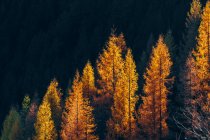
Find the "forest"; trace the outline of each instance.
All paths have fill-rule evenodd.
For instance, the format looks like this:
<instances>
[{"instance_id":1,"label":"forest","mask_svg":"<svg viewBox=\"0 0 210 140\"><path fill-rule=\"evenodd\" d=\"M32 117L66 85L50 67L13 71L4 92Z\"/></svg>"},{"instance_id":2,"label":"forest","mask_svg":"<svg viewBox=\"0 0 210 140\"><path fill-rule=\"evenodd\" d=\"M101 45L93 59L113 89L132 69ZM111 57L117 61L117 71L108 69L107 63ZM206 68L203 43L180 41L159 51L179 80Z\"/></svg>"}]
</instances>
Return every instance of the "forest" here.
<instances>
[{"instance_id":1,"label":"forest","mask_svg":"<svg viewBox=\"0 0 210 140\"><path fill-rule=\"evenodd\" d=\"M0 83L1 92L0 107L0 131L0 140L123 140L155 140L210 139L210 1L195 0L182 2L175 0L170 1L165 0L145 2L130 0L98 1L66 0L56 1L52 0L32 1L22 0L18 1L12 0L7 1L1 0L0 5L0 57L0 75L2 79ZM172 12L171 8L176 10Z\"/></svg>"}]
</instances>

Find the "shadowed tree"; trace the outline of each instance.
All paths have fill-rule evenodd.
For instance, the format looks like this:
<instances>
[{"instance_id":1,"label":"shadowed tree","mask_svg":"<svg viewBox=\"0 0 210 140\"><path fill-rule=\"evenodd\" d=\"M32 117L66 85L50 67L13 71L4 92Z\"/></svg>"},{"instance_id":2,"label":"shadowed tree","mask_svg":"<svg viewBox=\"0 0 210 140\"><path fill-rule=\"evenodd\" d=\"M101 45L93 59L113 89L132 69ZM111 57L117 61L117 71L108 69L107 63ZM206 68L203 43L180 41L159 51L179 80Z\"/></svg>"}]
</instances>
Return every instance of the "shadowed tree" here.
<instances>
[{"instance_id":1,"label":"shadowed tree","mask_svg":"<svg viewBox=\"0 0 210 140\"><path fill-rule=\"evenodd\" d=\"M11 109L3 124L3 129L1 133L2 134L0 138L2 140L21 140L22 137L21 137L22 132L21 117L19 113L17 112L15 108L11 108Z\"/></svg>"}]
</instances>

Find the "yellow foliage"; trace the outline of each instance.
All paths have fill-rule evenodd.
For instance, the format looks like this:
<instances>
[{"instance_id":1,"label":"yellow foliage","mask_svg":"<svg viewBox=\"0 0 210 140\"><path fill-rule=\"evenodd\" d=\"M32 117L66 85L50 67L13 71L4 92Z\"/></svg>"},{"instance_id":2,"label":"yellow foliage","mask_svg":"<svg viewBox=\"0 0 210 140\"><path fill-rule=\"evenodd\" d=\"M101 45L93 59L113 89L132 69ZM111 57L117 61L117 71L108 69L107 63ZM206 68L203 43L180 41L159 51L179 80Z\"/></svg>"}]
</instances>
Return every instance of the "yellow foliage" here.
<instances>
[{"instance_id":1,"label":"yellow foliage","mask_svg":"<svg viewBox=\"0 0 210 140\"><path fill-rule=\"evenodd\" d=\"M54 123L52 119L50 105L47 100L43 100L43 101L39 108L37 115L37 119L35 125L35 130L36 134L34 138L34 140L56 140L57 138L57 133L55 128Z\"/></svg>"},{"instance_id":2,"label":"yellow foliage","mask_svg":"<svg viewBox=\"0 0 210 140\"><path fill-rule=\"evenodd\" d=\"M210 1L207 1L207 3L205 7L204 8L203 13L201 17L201 22L199 27L197 41L198 41L196 49L193 53L193 54L195 57L196 66L198 79L200 83L199 92L198 91L197 101L195 102L202 103L203 103L202 107L205 113L207 111L209 112L210 109L205 109L210 107L208 95L209 93L210 95L210 84L209 86L210 80Z\"/></svg>"},{"instance_id":3,"label":"yellow foliage","mask_svg":"<svg viewBox=\"0 0 210 140\"><path fill-rule=\"evenodd\" d=\"M82 80L83 86L83 92L85 97L89 97L89 99L92 95L93 97L93 92L96 90L95 85L94 69L93 68L90 62L88 61L84 69L83 70Z\"/></svg>"},{"instance_id":4,"label":"yellow foliage","mask_svg":"<svg viewBox=\"0 0 210 140\"><path fill-rule=\"evenodd\" d=\"M66 99L65 110L63 113L62 118L62 123L61 128L62 126L61 134L61 138L64 140L73 140L92 139L90 140L98 139L98 137L94 135L95 126L94 122L94 118L92 113L93 109L90 105L88 99L86 99L83 97L82 86L83 88L82 83L80 80L80 76L78 71L77 70L76 75L72 86L72 90L69 97Z\"/></svg>"},{"instance_id":5,"label":"yellow foliage","mask_svg":"<svg viewBox=\"0 0 210 140\"><path fill-rule=\"evenodd\" d=\"M97 70L100 77L99 81L98 81L101 87L102 88L101 93L105 94L107 93L111 95L114 95L116 84L119 78L122 74L121 75L123 68L122 49L123 46L125 46L125 43L121 42L122 39L118 39L121 38L115 35L116 34L111 34L108 41L106 45L106 49L104 49L102 54L99 55L99 59L97 61Z\"/></svg>"},{"instance_id":6,"label":"yellow foliage","mask_svg":"<svg viewBox=\"0 0 210 140\"><path fill-rule=\"evenodd\" d=\"M52 80L50 84L44 97L44 100L47 100L49 102L51 110L52 110L52 117L55 123L57 129L59 127L60 123L59 124L60 120L61 112L62 112L61 105L61 93L59 88L58 87L58 83L56 79L55 79L53 80Z\"/></svg>"},{"instance_id":7,"label":"yellow foliage","mask_svg":"<svg viewBox=\"0 0 210 140\"><path fill-rule=\"evenodd\" d=\"M198 0L193 0L191 4L190 10L188 14L189 20L191 20L195 19L200 18L201 12L201 6L202 8L200 1Z\"/></svg>"},{"instance_id":8,"label":"yellow foliage","mask_svg":"<svg viewBox=\"0 0 210 140\"><path fill-rule=\"evenodd\" d=\"M161 36L160 36L155 48L153 48L153 49L149 66L146 71L144 75L145 80L146 82L144 86L144 90L145 96L142 97L143 101L143 103L139 109L140 116L139 121L140 124L148 135L154 138L162 137L163 135L167 135L168 128L166 123L167 115L167 95L169 92L166 84L173 80L168 78L172 64L168 49L166 45L163 41L163 37Z\"/></svg>"}]
</instances>

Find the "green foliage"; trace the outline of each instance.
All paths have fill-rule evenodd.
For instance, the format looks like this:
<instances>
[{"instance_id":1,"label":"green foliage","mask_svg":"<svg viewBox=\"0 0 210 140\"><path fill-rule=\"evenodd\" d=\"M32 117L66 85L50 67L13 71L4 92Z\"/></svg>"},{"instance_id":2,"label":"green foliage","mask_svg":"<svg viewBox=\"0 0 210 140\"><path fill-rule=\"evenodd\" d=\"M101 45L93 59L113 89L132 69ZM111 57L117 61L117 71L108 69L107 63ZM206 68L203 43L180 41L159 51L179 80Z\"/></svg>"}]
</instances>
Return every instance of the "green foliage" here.
<instances>
[{"instance_id":1,"label":"green foliage","mask_svg":"<svg viewBox=\"0 0 210 140\"><path fill-rule=\"evenodd\" d=\"M23 118L24 119L28 111L30 106L30 101L31 103L30 98L28 95L26 95L23 100L22 105L21 115Z\"/></svg>"},{"instance_id":2,"label":"green foliage","mask_svg":"<svg viewBox=\"0 0 210 140\"><path fill-rule=\"evenodd\" d=\"M17 140L21 139L21 119L20 115L15 108L11 108L11 109L3 124L3 126L2 135L0 139L3 140Z\"/></svg>"}]
</instances>

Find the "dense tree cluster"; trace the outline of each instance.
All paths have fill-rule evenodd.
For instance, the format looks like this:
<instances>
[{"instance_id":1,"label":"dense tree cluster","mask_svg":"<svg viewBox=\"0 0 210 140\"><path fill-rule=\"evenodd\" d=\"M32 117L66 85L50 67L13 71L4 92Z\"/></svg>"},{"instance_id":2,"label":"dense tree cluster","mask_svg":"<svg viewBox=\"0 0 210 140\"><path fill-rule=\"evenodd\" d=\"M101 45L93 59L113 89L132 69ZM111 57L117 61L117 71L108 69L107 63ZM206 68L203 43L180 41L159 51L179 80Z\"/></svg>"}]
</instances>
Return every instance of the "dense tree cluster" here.
<instances>
[{"instance_id":1,"label":"dense tree cluster","mask_svg":"<svg viewBox=\"0 0 210 140\"><path fill-rule=\"evenodd\" d=\"M174 41L171 29L164 35L160 35L155 45L152 35L148 44L148 50L143 54L141 63L136 63L133 54L132 49L127 46L125 38L123 34L117 34L114 29L105 45L104 49L99 54L95 67L88 61L83 70L81 76L79 70L76 71L73 82L69 84L69 88L66 94L63 94L56 79L52 80L44 96L40 98L35 95L32 99L27 94L24 98L20 109L12 107L5 119L1 133L0 140L23 140L27 139L40 140L55 140L59 139L66 140L96 140L101 139L114 140L123 139L127 140L150 139L158 140L165 139L208 139L210 136L210 38L210 1L208 0L203 9L199 0L193 0L188 15L186 23L186 28L181 45L183 49L178 49ZM138 72L138 67L145 66L145 68ZM39 40L43 37L42 35L37 39Z\"/></svg>"}]
</instances>

